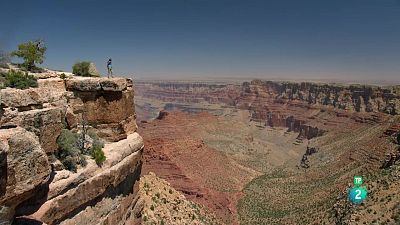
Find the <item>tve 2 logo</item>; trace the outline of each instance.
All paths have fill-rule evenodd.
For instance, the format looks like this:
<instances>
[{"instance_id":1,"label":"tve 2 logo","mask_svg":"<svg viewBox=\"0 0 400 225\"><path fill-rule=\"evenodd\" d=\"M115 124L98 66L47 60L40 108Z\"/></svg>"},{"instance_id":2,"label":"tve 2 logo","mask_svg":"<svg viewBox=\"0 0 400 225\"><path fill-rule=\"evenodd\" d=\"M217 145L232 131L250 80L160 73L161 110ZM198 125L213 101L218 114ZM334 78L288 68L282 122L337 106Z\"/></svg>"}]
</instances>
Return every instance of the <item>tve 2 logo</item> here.
<instances>
[{"instance_id":1,"label":"tve 2 logo","mask_svg":"<svg viewBox=\"0 0 400 225\"><path fill-rule=\"evenodd\" d=\"M363 202L367 197L367 190L365 187L361 186L363 182L362 177L360 176L355 176L353 181L354 187L350 189L349 194L349 200L354 204L359 204Z\"/></svg>"}]
</instances>

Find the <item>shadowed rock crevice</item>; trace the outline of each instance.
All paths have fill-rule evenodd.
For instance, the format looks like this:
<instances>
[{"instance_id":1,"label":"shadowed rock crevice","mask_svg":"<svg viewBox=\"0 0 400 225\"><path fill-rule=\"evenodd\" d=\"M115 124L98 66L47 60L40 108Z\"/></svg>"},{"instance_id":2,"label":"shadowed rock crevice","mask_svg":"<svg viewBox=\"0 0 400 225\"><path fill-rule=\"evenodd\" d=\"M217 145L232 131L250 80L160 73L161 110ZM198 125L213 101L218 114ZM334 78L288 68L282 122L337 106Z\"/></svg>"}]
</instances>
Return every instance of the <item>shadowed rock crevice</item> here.
<instances>
[{"instance_id":1,"label":"shadowed rock crevice","mask_svg":"<svg viewBox=\"0 0 400 225\"><path fill-rule=\"evenodd\" d=\"M7 183L7 176L8 178L7 169L7 152L2 150L4 149L4 148L0 146L0 196L4 195L6 191ZM4 145L1 143L0 141L0 145Z\"/></svg>"},{"instance_id":2,"label":"shadowed rock crevice","mask_svg":"<svg viewBox=\"0 0 400 225\"><path fill-rule=\"evenodd\" d=\"M15 215L16 217L31 214L38 210L42 204L43 204L47 201L50 183L54 180L55 172L53 168L49 179L44 185L38 186L32 191L36 194L30 198L20 203L15 209Z\"/></svg>"},{"instance_id":3,"label":"shadowed rock crevice","mask_svg":"<svg viewBox=\"0 0 400 225\"><path fill-rule=\"evenodd\" d=\"M139 180L141 172L142 162L140 161L133 167L136 168L132 173L129 173L123 181L115 187L111 185L106 189L104 193L89 201L83 204L61 218L52 222L51 224L58 224L64 220L71 219L79 213L83 211L88 207L93 207L103 199L108 198L114 199L118 196L123 197L129 196L127 195L134 193L134 186Z\"/></svg>"},{"instance_id":4,"label":"shadowed rock crevice","mask_svg":"<svg viewBox=\"0 0 400 225\"><path fill-rule=\"evenodd\" d=\"M100 91L96 92L90 91L73 91L75 96L81 99L84 103L88 102L92 102L95 101L100 98L104 98L106 102L118 101L119 100L122 98L122 92L108 91Z\"/></svg>"}]
</instances>

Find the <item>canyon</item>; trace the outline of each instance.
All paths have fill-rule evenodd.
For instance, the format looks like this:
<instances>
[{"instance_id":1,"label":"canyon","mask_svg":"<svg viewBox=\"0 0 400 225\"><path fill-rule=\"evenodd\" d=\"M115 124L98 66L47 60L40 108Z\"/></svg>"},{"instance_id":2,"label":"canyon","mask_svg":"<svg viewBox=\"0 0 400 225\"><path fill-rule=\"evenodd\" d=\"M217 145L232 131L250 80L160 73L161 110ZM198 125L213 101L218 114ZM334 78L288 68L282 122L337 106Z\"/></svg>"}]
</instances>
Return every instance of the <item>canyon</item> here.
<instances>
[{"instance_id":1,"label":"canyon","mask_svg":"<svg viewBox=\"0 0 400 225\"><path fill-rule=\"evenodd\" d=\"M0 224L151 224L156 223L175 224L369 224L377 222L396 225L400 219L400 148L396 136L400 131L400 86L381 87L377 86L253 80L248 82L228 81L137 81L127 78L113 78L79 77L72 74L48 70L34 75L39 87L25 89L5 88L0 90ZM69 171L59 157L59 137L66 130L79 134L87 128L103 141L104 163L98 164L90 155L83 155L87 163L79 165L75 171ZM369 193L368 199L363 205L351 205L346 196L354 175L362 175Z\"/></svg>"},{"instance_id":2,"label":"canyon","mask_svg":"<svg viewBox=\"0 0 400 225\"><path fill-rule=\"evenodd\" d=\"M387 224L397 224L400 199L391 197L389 202L372 200L400 194L393 186L400 185L398 175L390 176L386 174L398 174L399 146L392 138L399 133L400 86L387 87L368 85L253 80L249 82L177 81L136 81L135 86L139 129L148 148L144 152L144 170L154 172L193 200L210 208L227 224L359 224L383 221ZM371 189L370 200L361 206L354 206L348 202L346 193L355 175L363 175L367 188ZM390 187L378 184L386 179L391 179Z\"/></svg>"},{"instance_id":3,"label":"canyon","mask_svg":"<svg viewBox=\"0 0 400 225\"><path fill-rule=\"evenodd\" d=\"M139 186L139 180L142 175L144 141L137 131L133 81L128 78L118 78L80 77L70 73L47 70L40 73L30 73L37 81L37 86L24 89L8 88L0 88L0 186L0 224L151 224L150 214L146 213L150 206L139 204L148 197L143 195L143 182ZM62 146L67 146L69 136L63 136L67 131L84 138L82 148L95 147L94 137L101 141L105 161L100 162L93 156L83 154L79 156L80 162L75 170L68 167L72 162L65 159L60 153ZM174 195L166 195L163 199L164 212L170 211L177 202L185 201L185 207L176 213L183 217L208 218L204 210L198 211L201 207L193 204L177 193L173 188L168 188ZM158 189L154 185L161 183L166 189L165 182L157 178L150 186L146 182L146 188ZM173 219L170 214L163 214L159 219L167 221ZM196 207L194 216L186 213L191 207ZM183 220L176 223L182 224ZM62 151L73 151L69 149Z\"/></svg>"}]
</instances>

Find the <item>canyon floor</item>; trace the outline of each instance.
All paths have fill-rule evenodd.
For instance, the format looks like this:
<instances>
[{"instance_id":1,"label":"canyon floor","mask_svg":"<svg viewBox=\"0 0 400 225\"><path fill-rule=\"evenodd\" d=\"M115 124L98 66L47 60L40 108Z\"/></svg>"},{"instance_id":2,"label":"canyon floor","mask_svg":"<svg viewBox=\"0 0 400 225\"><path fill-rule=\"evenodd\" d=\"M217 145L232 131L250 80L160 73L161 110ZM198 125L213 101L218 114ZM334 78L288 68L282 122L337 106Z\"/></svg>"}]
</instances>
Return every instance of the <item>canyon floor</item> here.
<instances>
[{"instance_id":1,"label":"canyon floor","mask_svg":"<svg viewBox=\"0 0 400 225\"><path fill-rule=\"evenodd\" d=\"M262 123L252 120L249 110L239 109L221 104L212 104L208 102L182 103L145 97L139 94L135 97L138 120L139 132L144 138L145 147L142 174L152 172L171 183L171 186L185 194L187 198L208 208L225 224L367 224L372 222L387 224L397 224L400 219L399 178L399 167L392 167L388 170L379 170L380 162L388 151L397 147L382 133L400 121L398 117L379 116L378 122L355 122L351 116L340 116L328 110L313 110L308 116L315 119L315 123L327 131L324 135L310 139L299 138L299 134L282 127L270 127ZM369 196L371 200L359 206L349 205L346 191L351 185L354 175L362 175L366 181L367 188L371 191ZM301 162L309 146L315 147L319 151L307 156L307 167L301 166ZM385 186L379 185L387 180L389 176L391 181ZM160 110L166 110L164 114L156 119Z\"/></svg>"}]
</instances>

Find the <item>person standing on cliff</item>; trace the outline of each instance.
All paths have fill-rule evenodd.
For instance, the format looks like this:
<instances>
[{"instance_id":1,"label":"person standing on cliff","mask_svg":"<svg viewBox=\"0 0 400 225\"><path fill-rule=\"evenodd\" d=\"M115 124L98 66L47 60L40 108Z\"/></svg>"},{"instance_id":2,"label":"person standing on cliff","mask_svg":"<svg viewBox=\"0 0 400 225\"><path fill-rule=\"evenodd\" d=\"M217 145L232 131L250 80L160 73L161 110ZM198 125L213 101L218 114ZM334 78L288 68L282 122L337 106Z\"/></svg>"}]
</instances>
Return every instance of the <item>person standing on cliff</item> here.
<instances>
[{"instance_id":1,"label":"person standing on cliff","mask_svg":"<svg viewBox=\"0 0 400 225\"><path fill-rule=\"evenodd\" d=\"M107 68L108 74L107 74L109 79L110 76L110 74L113 79L112 68L112 60L110 57L109 60L107 62Z\"/></svg>"}]
</instances>

